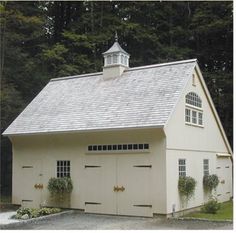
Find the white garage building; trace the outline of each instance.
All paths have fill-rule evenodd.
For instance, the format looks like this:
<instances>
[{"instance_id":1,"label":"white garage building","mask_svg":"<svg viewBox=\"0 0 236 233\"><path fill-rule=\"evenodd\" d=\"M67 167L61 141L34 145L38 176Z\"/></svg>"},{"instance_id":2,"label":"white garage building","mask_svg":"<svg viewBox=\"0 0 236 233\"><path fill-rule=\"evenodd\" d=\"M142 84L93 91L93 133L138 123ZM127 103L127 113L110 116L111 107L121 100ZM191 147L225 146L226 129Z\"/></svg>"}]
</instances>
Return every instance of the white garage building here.
<instances>
[{"instance_id":1,"label":"white garage building","mask_svg":"<svg viewBox=\"0 0 236 233\"><path fill-rule=\"evenodd\" d=\"M198 207L206 201L202 181L204 173L217 174L221 180L214 195L221 201L228 201L232 195L232 153L231 149L198 65L196 59L133 68L129 68L129 54L124 51L116 41L110 49L103 54L105 60L103 72L52 79L46 86L4 132L12 141L13 149L13 203L36 207L47 204L49 196L47 188L48 180L52 177L71 176L74 187L71 196L71 208L83 209L87 212L124 215L149 216L156 214L170 215L174 208L176 212L182 210L178 188L178 179L180 175L193 177L197 182L195 194L186 208ZM35 184L41 184L44 188L35 188Z\"/></svg>"}]
</instances>

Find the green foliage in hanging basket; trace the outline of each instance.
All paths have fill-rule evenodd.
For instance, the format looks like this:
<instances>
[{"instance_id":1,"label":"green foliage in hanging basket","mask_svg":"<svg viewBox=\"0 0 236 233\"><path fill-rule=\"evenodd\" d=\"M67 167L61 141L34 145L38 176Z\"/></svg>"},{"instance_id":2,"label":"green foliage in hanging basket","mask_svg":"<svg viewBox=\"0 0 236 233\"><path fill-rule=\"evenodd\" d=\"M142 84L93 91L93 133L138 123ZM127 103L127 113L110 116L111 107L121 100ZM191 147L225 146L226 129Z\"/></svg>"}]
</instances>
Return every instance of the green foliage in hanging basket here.
<instances>
[{"instance_id":1,"label":"green foliage in hanging basket","mask_svg":"<svg viewBox=\"0 0 236 233\"><path fill-rule=\"evenodd\" d=\"M219 183L219 179L217 175L213 174L214 175L205 175L203 178L203 185L205 190L207 191L211 191L217 187Z\"/></svg>"},{"instance_id":2,"label":"green foliage in hanging basket","mask_svg":"<svg viewBox=\"0 0 236 233\"><path fill-rule=\"evenodd\" d=\"M185 177L179 177L178 186L178 188L180 195L184 196L188 201L193 195L195 190L196 184L196 180L194 178L187 176Z\"/></svg>"},{"instance_id":3,"label":"green foliage in hanging basket","mask_svg":"<svg viewBox=\"0 0 236 233\"><path fill-rule=\"evenodd\" d=\"M73 188L73 186L72 181L70 177L62 177L58 178L50 178L48 184L48 189L49 191L52 195L57 194L71 193Z\"/></svg>"}]
</instances>

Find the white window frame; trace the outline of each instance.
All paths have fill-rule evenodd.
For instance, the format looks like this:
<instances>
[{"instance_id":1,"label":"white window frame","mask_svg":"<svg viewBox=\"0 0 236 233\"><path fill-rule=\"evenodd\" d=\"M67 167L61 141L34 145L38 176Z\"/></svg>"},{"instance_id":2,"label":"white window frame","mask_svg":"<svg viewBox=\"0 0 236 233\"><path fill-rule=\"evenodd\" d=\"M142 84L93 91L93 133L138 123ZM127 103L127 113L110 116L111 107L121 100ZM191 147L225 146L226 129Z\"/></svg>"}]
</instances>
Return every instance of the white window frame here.
<instances>
[{"instance_id":1,"label":"white window frame","mask_svg":"<svg viewBox=\"0 0 236 233\"><path fill-rule=\"evenodd\" d=\"M203 159L203 173L204 177L205 175L209 175L209 159Z\"/></svg>"},{"instance_id":2,"label":"white window frame","mask_svg":"<svg viewBox=\"0 0 236 233\"><path fill-rule=\"evenodd\" d=\"M97 154L101 154L108 153L106 154L115 153L126 153L124 154L131 153L150 153L150 144L148 143L117 143L115 144L91 144L87 146L87 150L86 153L88 154L92 154L96 153Z\"/></svg>"},{"instance_id":3,"label":"white window frame","mask_svg":"<svg viewBox=\"0 0 236 233\"><path fill-rule=\"evenodd\" d=\"M203 121L203 116L202 101L200 97L195 93L193 92L189 92L185 97L185 124L188 125L196 126L204 128ZM189 115L190 117L190 121L188 121L189 119ZM193 115L197 114L196 115L196 116ZM187 114L188 112L189 114ZM189 112L190 110L190 113Z\"/></svg>"},{"instance_id":4,"label":"white window frame","mask_svg":"<svg viewBox=\"0 0 236 233\"><path fill-rule=\"evenodd\" d=\"M112 63L112 57L113 56L109 55L107 57L107 65L111 65Z\"/></svg>"},{"instance_id":5,"label":"white window frame","mask_svg":"<svg viewBox=\"0 0 236 233\"><path fill-rule=\"evenodd\" d=\"M118 55L117 54L113 54L113 64L117 64L118 62Z\"/></svg>"},{"instance_id":6,"label":"white window frame","mask_svg":"<svg viewBox=\"0 0 236 233\"><path fill-rule=\"evenodd\" d=\"M187 108L185 108L185 122L186 122L190 123L191 121L191 109Z\"/></svg>"},{"instance_id":7,"label":"white window frame","mask_svg":"<svg viewBox=\"0 0 236 233\"><path fill-rule=\"evenodd\" d=\"M56 177L60 178L61 177L70 177L71 171L71 165L70 160L57 160L56 163L57 161L56 166Z\"/></svg>"},{"instance_id":8,"label":"white window frame","mask_svg":"<svg viewBox=\"0 0 236 233\"><path fill-rule=\"evenodd\" d=\"M123 64L125 64L124 61L124 55L121 55L121 64L125 65Z\"/></svg>"},{"instance_id":9,"label":"white window frame","mask_svg":"<svg viewBox=\"0 0 236 233\"><path fill-rule=\"evenodd\" d=\"M186 159L178 159L178 169L179 177L186 177Z\"/></svg>"}]
</instances>

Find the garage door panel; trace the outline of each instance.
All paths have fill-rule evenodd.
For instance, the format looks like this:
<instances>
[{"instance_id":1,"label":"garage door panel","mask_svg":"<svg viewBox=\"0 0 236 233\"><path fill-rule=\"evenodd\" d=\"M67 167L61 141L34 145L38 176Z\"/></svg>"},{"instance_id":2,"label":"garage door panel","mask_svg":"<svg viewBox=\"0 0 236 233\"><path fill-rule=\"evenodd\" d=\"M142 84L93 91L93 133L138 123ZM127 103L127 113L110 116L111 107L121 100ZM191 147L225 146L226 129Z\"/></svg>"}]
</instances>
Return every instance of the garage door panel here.
<instances>
[{"instance_id":1,"label":"garage door panel","mask_svg":"<svg viewBox=\"0 0 236 233\"><path fill-rule=\"evenodd\" d=\"M85 211L87 212L100 213L104 213L115 214L116 212L115 198L113 192L113 187L116 182L116 174L115 159L114 157L100 156L92 156L87 159L86 160L84 168L86 184L85 203Z\"/></svg>"},{"instance_id":2,"label":"garage door panel","mask_svg":"<svg viewBox=\"0 0 236 233\"><path fill-rule=\"evenodd\" d=\"M145 216L152 216L152 204L150 200L150 179L151 171L152 167L149 160L145 154L143 155L129 155L126 157L119 157L117 161L117 170L118 176L117 182L118 186L122 186L126 189L122 192L118 192L117 197L117 202L118 202L117 206L118 210L117 209L118 214L124 215Z\"/></svg>"},{"instance_id":3,"label":"garage door panel","mask_svg":"<svg viewBox=\"0 0 236 233\"><path fill-rule=\"evenodd\" d=\"M118 155L98 155L88 156L85 162L84 170L85 174L86 183L85 204L85 212L111 214L141 216L152 216L152 203L150 203L150 176L152 167L148 158L147 154L120 154ZM115 189L118 188L118 191Z\"/></svg>"}]
</instances>

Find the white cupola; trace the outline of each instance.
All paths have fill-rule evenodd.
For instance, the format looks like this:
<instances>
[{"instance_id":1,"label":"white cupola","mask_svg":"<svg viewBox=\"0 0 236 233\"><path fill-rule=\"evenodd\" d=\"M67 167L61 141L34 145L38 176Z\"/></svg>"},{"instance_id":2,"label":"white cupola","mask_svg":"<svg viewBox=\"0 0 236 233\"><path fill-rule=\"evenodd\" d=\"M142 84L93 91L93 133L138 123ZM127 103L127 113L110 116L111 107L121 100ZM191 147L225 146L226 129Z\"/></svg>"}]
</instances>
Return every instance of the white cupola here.
<instances>
[{"instance_id":1,"label":"white cupola","mask_svg":"<svg viewBox=\"0 0 236 233\"><path fill-rule=\"evenodd\" d=\"M121 76L125 69L127 69L129 66L129 59L130 55L125 51L122 49L118 42L118 38L116 33L115 37L115 41L111 48L105 52L103 54L104 60L103 75L104 79L106 79Z\"/></svg>"}]
</instances>

